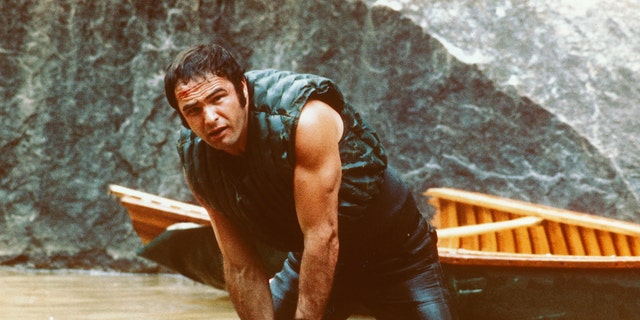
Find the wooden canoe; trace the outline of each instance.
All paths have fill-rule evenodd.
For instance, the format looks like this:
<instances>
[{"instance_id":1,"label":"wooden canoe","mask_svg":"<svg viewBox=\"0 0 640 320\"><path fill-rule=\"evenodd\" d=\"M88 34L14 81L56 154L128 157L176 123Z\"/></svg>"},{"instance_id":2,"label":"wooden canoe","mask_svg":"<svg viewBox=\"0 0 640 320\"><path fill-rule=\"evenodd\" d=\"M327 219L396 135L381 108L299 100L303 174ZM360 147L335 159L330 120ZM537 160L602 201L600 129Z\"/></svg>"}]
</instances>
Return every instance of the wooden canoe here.
<instances>
[{"instance_id":1,"label":"wooden canoe","mask_svg":"<svg viewBox=\"0 0 640 320\"><path fill-rule=\"evenodd\" d=\"M472 265L583 268L640 268L640 225L633 223L482 194L446 188L433 188L424 193L435 210L434 224L438 229L440 258L443 263ZM204 208L111 184L110 192L120 198L121 204L127 209L135 230L145 244L156 238L170 226L178 223L189 222L209 226L209 216Z\"/></svg>"},{"instance_id":2,"label":"wooden canoe","mask_svg":"<svg viewBox=\"0 0 640 320\"><path fill-rule=\"evenodd\" d=\"M445 277L454 299L459 319L634 319L640 312L640 264L638 256L640 227L636 224L465 191L438 188L428 190L425 194L436 209L434 223L438 228L438 247ZM118 197L130 215L133 226L145 245L140 254L197 281L223 289L222 258L215 242L208 214L201 207L118 186L112 184L109 191ZM278 271L284 257L281 252L262 248L263 259L270 272ZM191 222L191 227L175 228L176 224Z\"/></svg>"}]
</instances>

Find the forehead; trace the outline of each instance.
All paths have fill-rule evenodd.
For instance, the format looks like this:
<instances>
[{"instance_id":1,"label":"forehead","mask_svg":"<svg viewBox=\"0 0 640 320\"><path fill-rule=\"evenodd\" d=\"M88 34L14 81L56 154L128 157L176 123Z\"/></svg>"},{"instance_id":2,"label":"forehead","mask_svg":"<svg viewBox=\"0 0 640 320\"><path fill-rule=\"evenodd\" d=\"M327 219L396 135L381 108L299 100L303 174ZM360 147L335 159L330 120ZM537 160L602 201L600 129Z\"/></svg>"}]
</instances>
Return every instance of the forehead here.
<instances>
[{"instance_id":1,"label":"forehead","mask_svg":"<svg viewBox=\"0 0 640 320\"><path fill-rule=\"evenodd\" d=\"M206 75L208 76L194 78L186 82L181 82L176 86L175 93L176 97L179 101L182 100L187 100L194 99L213 90L217 88L223 87L227 87L231 85L230 81L225 78L211 74Z\"/></svg>"}]
</instances>

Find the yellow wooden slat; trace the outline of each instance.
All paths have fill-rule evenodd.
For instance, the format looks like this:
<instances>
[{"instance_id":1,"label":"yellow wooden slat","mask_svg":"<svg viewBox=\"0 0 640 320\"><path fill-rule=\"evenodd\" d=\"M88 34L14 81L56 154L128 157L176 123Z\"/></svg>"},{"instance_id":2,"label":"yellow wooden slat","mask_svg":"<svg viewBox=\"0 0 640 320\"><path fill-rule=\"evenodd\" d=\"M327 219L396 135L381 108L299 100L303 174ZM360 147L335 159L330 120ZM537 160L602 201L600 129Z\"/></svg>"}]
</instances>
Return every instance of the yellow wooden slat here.
<instances>
[{"instance_id":1,"label":"yellow wooden slat","mask_svg":"<svg viewBox=\"0 0 640 320\"><path fill-rule=\"evenodd\" d=\"M512 230L504 230L506 231L497 232L496 234L498 245L498 252L516 253L515 239ZM495 221L505 221L510 220L509 214L499 211L493 211L493 217Z\"/></svg>"},{"instance_id":2,"label":"yellow wooden slat","mask_svg":"<svg viewBox=\"0 0 640 320\"><path fill-rule=\"evenodd\" d=\"M459 226L458 219L457 210L455 202L450 201L446 200L440 200L440 218L441 228L455 227ZM438 242L443 247L455 248L459 248L460 244L460 238L448 238Z\"/></svg>"},{"instance_id":3,"label":"yellow wooden slat","mask_svg":"<svg viewBox=\"0 0 640 320\"><path fill-rule=\"evenodd\" d=\"M616 252L618 256L632 256L632 254L630 246L628 241L627 240L627 236L614 233L613 235L612 233L614 245L616 249Z\"/></svg>"},{"instance_id":4,"label":"yellow wooden slat","mask_svg":"<svg viewBox=\"0 0 640 320\"><path fill-rule=\"evenodd\" d=\"M475 213L473 208L471 205L463 204L457 204L458 214L458 218L461 225L469 225L469 226L477 224ZM479 238L478 234L471 236L461 237L461 248L472 250L480 250Z\"/></svg>"},{"instance_id":5,"label":"yellow wooden slat","mask_svg":"<svg viewBox=\"0 0 640 320\"><path fill-rule=\"evenodd\" d=\"M631 252L633 256L640 256L640 237L634 236L628 236L627 238Z\"/></svg>"},{"instance_id":6,"label":"yellow wooden slat","mask_svg":"<svg viewBox=\"0 0 640 320\"><path fill-rule=\"evenodd\" d=\"M594 229L589 228L579 228L583 243L586 251L586 255L593 256L602 256L602 252L601 252L597 236Z\"/></svg>"},{"instance_id":7,"label":"yellow wooden slat","mask_svg":"<svg viewBox=\"0 0 640 320\"><path fill-rule=\"evenodd\" d=\"M613 239L611 233L604 231L596 230L595 232L598 239L599 245L600 245L601 253L604 256L613 256L617 254Z\"/></svg>"},{"instance_id":8,"label":"yellow wooden slat","mask_svg":"<svg viewBox=\"0 0 640 320\"><path fill-rule=\"evenodd\" d=\"M547 221L545 224L551 249L551 254L562 255L568 255L569 253L568 245L561 227L559 223Z\"/></svg>"},{"instance_id":9,"label":"yellow wooden slat","mask_svg":"<svg viewBox=\"0 0 640 320\"><path fill-rule=\"evenodd\" d=\"M527 254L533 253L532 238L531 238L527 228L519 228L513 230L515 241L516 252L520 253ZM514 215L511 215L511 220L518 217Z\"/></svg>"},{"instance_id":10,"label":"yellow wooden slat","mask_svg":"<svg viewBox=\"0 0 640 320\"><path fill-rule=\"evenodd\" d=\"M440 202L443 201L447 201L445 200L441 200L437 198L433 197L428 199L428 204L432 206L434 210L434 214L432 218L431 224L436 228L443 228L442 221L441 222L442 216Z\"/></svg>"},{"instance_id":11,"label":"yellow wooden slat","mask_svg":"<svg viewBox=\"0 0 640 320\"><path fill-rule=\"evenodd\" d=\"M586 250L583 243L579 228L573 225L564 224L562 225L570 254L573 255L586 255Z\"/></svg>"},{"instance_id":12,"label":"yellow wooden slat","mask_svg":"<svg viewBox=\"0 0 640 320\"><path fill-rule=\"evenodd\" d=\"M480 237L480 242L481 250L494 252L498 250L498 246L497 242L496 233L491 231L490 233L482 234ZM486 208L482 207L476 207L477 219L479 223L490 223L494 222L492 214L490 210Z\"/></svg>"},{"instance_id":13,"label":"yellow wooden slat","mask_svg":"<svg viewBox=\"0 0 640 320\"><path fill-rule=\"evenodd\" d=\"M550 247L548 239L546 235L545 228L542 226L535 226L529 228L529 232L531 236L533 251L536 254L547 254L551 253Z\"/></svg>"}]
</instances>

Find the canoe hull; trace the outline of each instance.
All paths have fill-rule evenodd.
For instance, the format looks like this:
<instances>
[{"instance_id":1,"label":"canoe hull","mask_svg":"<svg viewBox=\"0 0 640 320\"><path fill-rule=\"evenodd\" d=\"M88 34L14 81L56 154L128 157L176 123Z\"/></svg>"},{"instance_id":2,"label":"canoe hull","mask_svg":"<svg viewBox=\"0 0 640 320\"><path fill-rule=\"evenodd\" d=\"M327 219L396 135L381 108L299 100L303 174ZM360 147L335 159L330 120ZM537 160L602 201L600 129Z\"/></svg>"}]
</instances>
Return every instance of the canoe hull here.
<instances>
[{"instance_id":1,"label":"canoe hull","mask_svg":"<svg viewBox=\"0 0 640 320\"><path fill-rule=\"evenodd\" d=\"M616 319L635 319L640 312L640 271L636 269L599 269L589 268L585 269L506 267L486 267L443 264L443 269L461 319Z\"/></svg>"}]
</instances>

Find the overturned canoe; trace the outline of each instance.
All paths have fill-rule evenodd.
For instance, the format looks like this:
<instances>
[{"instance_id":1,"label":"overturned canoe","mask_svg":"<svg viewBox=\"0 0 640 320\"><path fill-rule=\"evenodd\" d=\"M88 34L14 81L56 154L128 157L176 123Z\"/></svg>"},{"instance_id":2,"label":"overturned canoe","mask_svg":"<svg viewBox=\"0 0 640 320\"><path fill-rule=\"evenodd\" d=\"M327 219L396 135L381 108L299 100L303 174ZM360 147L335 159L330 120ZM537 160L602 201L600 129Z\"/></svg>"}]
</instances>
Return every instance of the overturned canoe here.
<instances>
[{"instance_id":1,"label":"overturned canoe","mask_svg":"<svg viewBox=\"0 0 640 320\"><path fill-rule=\"evenodd\" d=\"M137 254L194 280L224 290L224 279L222 263L222 256L213 232L208 214L204 208L194 205L116 185L109 185L109 192L118 197L123 207L127 210L135 231L144 245ZM257 249L262 258L269 273L273 274L280 269L285 258L286 253L278 251L265 245L258 244Z\"/></svg>"},{"instance_id":2,"label":"overturned canoe","mask_svg":"<svg viewBox=\"0 0 640 320\"><path fill-rule=\"evenodd\" d=\"M210 219L206 210L202 207L135 190L116 185L109 185L109 192L119 198L122 205L127 211L130 217L134 229L144 244L151 242L171 226L178 223L191 223L203 225L210 225Z\"/></svg>"}]
</instances>

